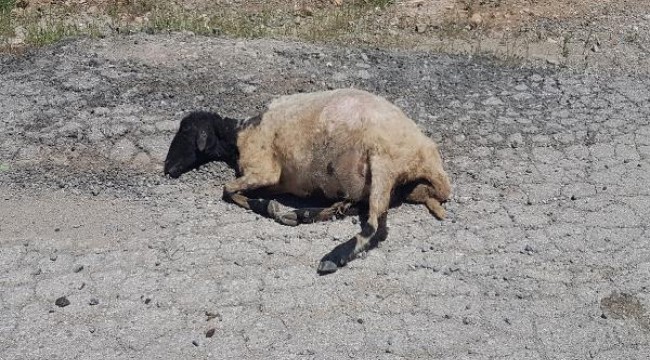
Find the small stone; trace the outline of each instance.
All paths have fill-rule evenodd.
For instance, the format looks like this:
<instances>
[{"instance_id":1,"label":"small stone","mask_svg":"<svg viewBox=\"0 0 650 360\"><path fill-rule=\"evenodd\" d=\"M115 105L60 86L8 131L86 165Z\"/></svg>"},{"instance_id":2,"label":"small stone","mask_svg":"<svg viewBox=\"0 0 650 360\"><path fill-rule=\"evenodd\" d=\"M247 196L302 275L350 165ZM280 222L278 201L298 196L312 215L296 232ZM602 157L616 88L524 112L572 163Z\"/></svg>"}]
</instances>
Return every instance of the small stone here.
<instances>
[{"instance_id":1,"label":"small stone","mask_svg":"<svg viewBox=\"0 0 650 360\"><path fill-rule=\"evenodd\" d=\"M491 97L482 102L483 105L490 106L499 106L505 104L499 98L492 96L494 97Z\"/></svg>"},{"instance_id":2,"label":"small stone","mask_svg":"<svg viewBox=\"0 0 650 360\"><path fill-rule=\"evenodd\" d=\"M60 135L64 137L74 138L78 139L81 138L81 134L83 133L83 126L80 124L76 122L71 122L67 123L58 130L59 134Z\"/></svg>"},{"instance_id":3,"label":"small stone","mask_svg":"<svg viewBox=\"0 0 650 360\"><path fill-rule=\"evenodd\" d=\"M98 299L93 297L94 298L90 298L89 303L89 305L94 306L99 304L99 300Z\"/></svg>"},{"instance_id":4,"label":"small stone","mask_svg":"<svg viewBox=\"0 0 650 360\"><path fill-rule=\"evenodd\" d=\"M242 92L246 94L251 94L257 90L257 87L253 85L247 84L239 84L239 87Z\"/></svg>"},{"instance_id":5,"label":"small stone","mask_svg":"<svg viewBox=\"0 0 650 360\"><path fill-rule=\"evenodd\" d=\"M559 60L553 57L547 57L546 60L547 63L551 65L559 65Z\"/></svg>"},{"instance_id":6,"label":"small stone","mask_svg":"<svg viewBox=\"0 0 650 360\"><path fill-rule=\"evenodd\" d=\"M158 131L163 132L173 132L177 130L179 126L178 122L170 120L163 120L155 123L155 127Z\"/></svg>"},{"instance_id":7,"label":"small stone","mask_svg":"<svg viewBox=\"0 0 650 360\"><path fill-rule=\"evenodd\" d=\"M148 165L151 161L150 157L144 152L138 152L140 153L136 154L132 160L132 164L139 167Z\"/></svg>"},{"instance_id":8,"label":"small stone","mask_svg":"<svg viewBox=\"0 0 650 360\"><path fill-rule=\"evenodd\" d=\"M10 39L10 44L13 45L20 45L24 44L27 36L27 31L24 27L20 26L18 26L14 28L14 37Z\"/></svg>"},{"instance_id":9,"label":"small stone","mask_svg":"<svg viewBox=\"0 0 650 360\"><path fill-rule=\"evenodd\" d=\"M530 245L526 245L524 249L524 251L530 253L534 252L534 250Z\"/></svg>"},{"instance_id":10,"label":"small stone","mask_svg":"<svg viewBox=\"0 0 650 360\"><path fill-rule=\"evenodd\" d=\"M356 323L363 324L364 322L365 321L361 318L358 318L356 321L358 322Z\"/></svg>"},{"instance_id":11,"label":"small stone","mask_svg":"<svg viewBox=\"0 0 650 360\"><path fill-rule=\"evenodd\" d=\"M481 15L477 12L472 15L469 20L471 26L474 28L478 27L482 24L483 20Z\"/></svg>"},{"instance_id":12,"label":"small stone","mask_svg":"<svg viewBox=\"0 0 650 360\"><path fill-rule=\"evenodd\" d=\"M364 69L365 70L359 70L357 73L357 77L361 78L362 79L366 79L366 80L371 78L372 76L368 71Z\"/></svg>"},{"instance_id":13,"label":"small stone","mask_svg":"<svg viewBox=\"0 0 650 360\"><path fill-rule=\"evenodd\" d=\"M206 338L211 338L215 333L215 328L210 328L212 329L207 330L205 334Z\"/></svg>"},{"instance_id":14,"label":"small stone","mask_svg":"<svg viewBox=\"0 0 650 360\"><path fill-rule=\"evenodd\" d=\"M39 268L35 269L35 270L31 272L31 275L36 276L40 275L42 272L43 271Z\"/></svg>"},{"instance_id":15,"label":"small stone","mask_svg":"<svg viewBox=\"0 0 650 360\"><path fill-rule=\"evenodd\" d=\"M426 24L418 23L420 24L416 24L415 29L417 33L423 33L428 29L428 25Z\"/></svg>"},{"instance_id":16,"label":"small stone","mask_svg":"<svg viewBox=\"0 0 650 360\"><path fill-rule=\"evenodd\" d=\"M77 265L73 268L73 272L76 273L77 273L81 272L84 268L84 266L82 265Z\"/></svg>"},{"instance_id":17,"label":"small stone","mask_svg":"<svg viewBox=\"0 0 650 360\"><path fill-rule=\"evenodd\" d=\"M144 302L147 306L151 301L151 298L146 298L144 301Z\"/></svg>"},{"instance_id":18,"label":"small stone","mask_svg":"<svg viewBox=\"0 0 650 360\"><path fill-rule=\"evenodd\" d=\"M70 301L64 296L60 297L55 300L55 305L59 307L65 307L69 305L70 305Z\"/></svg>"},{"instance_id":19,"label":"small stone","mask_svg":"<svg viewBox=\"0 0 650 360\"><path fill-rule=\"evenodd\" d=\"M97 188L98 187L93 187L93 189L91 191L93 196L97 196L101 193L101 189Z\"/></svg>"},{"instance_id":20,"label":"small stone","mask_svg":"<svg viewBox=\"0 0 650 360\"><path fill-rule=\"evenodd\" d=\"M58 257L57 254L51 254L49 259L52 261L56 261Z\"/></svg>"},{"instance_id":21,"label":"small stone","mask_svg":"<svg viewBox=\"0 0 650 360\"><path fill-rule=\"evenodd\" d=\"M199 343L195 340L193 340L192 343L195 347L198 347L199 345Z\"/></svg>"},{"instance_id":22,"label":"small stone","mask_svg":"<svg viewBox=\"0 0 650 360\"><path fill-rule=\"evenodd\" d=\"M129 161L138 149L129 139L123 138L116 143L113 147L109 155L110 159L121 162Z\"/></svg>"},{"instance_id":23,"label":"small stone","mask_svg":"<svg viewBox=\"0 0 650 360\"><path fill-rule=\"evenodd\" d=\"M334 74L333 73L332 79L336 81L344 81L348 79L348 75L342 72L338 72Z\"/></svg>"},{"instance_id":24,"label":"small stone","mask_svg":"<svg viewBox=\"0 0 650 360\"><path fill-rule=\"evenodd\" d=\"M575 201L577 199L575 195L572 195L571 198L572 201Z\"/></svg>"}]
</instances>

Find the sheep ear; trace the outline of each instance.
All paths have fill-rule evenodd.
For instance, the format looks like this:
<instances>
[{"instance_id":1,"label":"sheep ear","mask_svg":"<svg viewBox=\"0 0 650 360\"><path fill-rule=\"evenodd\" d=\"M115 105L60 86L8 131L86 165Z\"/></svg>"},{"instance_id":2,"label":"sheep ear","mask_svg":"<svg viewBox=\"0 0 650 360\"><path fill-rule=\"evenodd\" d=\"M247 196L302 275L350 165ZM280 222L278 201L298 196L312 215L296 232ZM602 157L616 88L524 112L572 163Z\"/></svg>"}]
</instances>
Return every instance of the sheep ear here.
<instances>
[{"instance_id":1,"label":"sheep ear","mask_svg":"<svg viewBox=\"0 0 650 360\"><path fill-rule=\"evenodd\" d=\"M206 131L204 130L200 130L197 139L197 147L199 151L205 151L207 144L208 135Z\"/></svg>"}]
</instances>

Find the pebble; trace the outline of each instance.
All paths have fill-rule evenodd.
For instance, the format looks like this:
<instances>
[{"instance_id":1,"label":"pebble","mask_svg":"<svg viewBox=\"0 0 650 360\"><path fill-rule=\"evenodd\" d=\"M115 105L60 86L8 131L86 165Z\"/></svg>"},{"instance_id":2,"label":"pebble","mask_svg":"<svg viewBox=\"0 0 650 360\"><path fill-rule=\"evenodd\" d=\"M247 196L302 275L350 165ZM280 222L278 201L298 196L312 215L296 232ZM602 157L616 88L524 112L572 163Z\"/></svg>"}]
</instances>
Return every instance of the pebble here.
<instances>
[{"instance_id":1,"label":"pebble","mask_svg":"<svg viewBox=\"0 0 650 360\"><path fill-rule=\"evenodd\" d=\"M533 74L530 78L531 81L535 82L539 82L543 80L543 77L537 74Z\"/></svg>"},{"instance_id":2,"label":"pebble","mask_svg":"<svg viewBox=\"0 0 650 360\"><path fill-rule=\"evenodd\" d=\"M110 153L109 158L113 160L122 162L130 160L133 155L138 151L137 147L129 139L123 138L118 141L112 148Z\"/></svg>"},{"instance_id":3,"label":"pebble","mask_svg":"<svg viewBox=\"0 0 650 360\"><path fill-rule=\"evenodd\" d=\"M214 334L215 332L215 328L210 328L212 329L207 330L205 334L206 339L207 338L211 338Z\"/></svg>"},{"instance_id":4,"label":"pebble","mask_svg":"<svg viewBox=\"0 0 650 360\"><path fill-rule=\"evenodd\" d=\"M367 79L365 80L372 78L372 76L368 71L364 69L365 70L359 70L357 73L357 77L361 78L362 79Z\"/></svg>"},{"instance_id":5,"label":"pebble","mask_svg":"<svg viewBox=\"0 0 650 360\"><path fill-rule=\"evenodd\" d=\"M481 25L483 21L482 16L477 12L472 15L469 20L472 27L477 27Z\"/></svg>"},{"instance_id":6,"label":"pebble","mask_svg":"<svg viewBox=\"0 0 650 360\"><path fill-rule=\"evenodd\" d=\"M93 297L94 298L90 298L89 303L89 305L94 306L94 305L98 305L99 304L99 300L98 299Z\"/></svg>"},{"instance_id":7,"label":"pebble","mask_svg":"<svg viewBox=\"0 0 650 360\"><path fill-rule=\"evenodd\" d=\"M149 156L144 152L139 152L139 153L135 155L132 161L132 164L136 166L145 166L149 164L150 164L151 160Z\"/></svg>"},{"instance_id":8,"label":"pebble","mask_svg":"<svg viewBox=\"0 0 650 360\"><path fill-rule=\"evenodd\" d=\"M77 265L73 268L73 272L76 273L77 273L81 272L84 268L84 266L82 265Z\"/></svg>"},{"instance_id":9,"label":"pebble","mask_svg":"<svg viewBox=\"0 0 650 360\"><path fill-rule=\"evenodd\" d=\"M504 104L503 101L498 98L493 96L483 101L482 104L488 106L499 106Z\"/></svg>"},{"instance_id":10,"label":"pebble","mask_svg":"<svg viewBox=\"0 0 650 360\"><path fill-rule=\"evenodd\" d=\"M69 305L70 305L70 301L64 296L60 297L55 300L55 305L59 307L65 307Z\"/></svg>"}]
</instances>

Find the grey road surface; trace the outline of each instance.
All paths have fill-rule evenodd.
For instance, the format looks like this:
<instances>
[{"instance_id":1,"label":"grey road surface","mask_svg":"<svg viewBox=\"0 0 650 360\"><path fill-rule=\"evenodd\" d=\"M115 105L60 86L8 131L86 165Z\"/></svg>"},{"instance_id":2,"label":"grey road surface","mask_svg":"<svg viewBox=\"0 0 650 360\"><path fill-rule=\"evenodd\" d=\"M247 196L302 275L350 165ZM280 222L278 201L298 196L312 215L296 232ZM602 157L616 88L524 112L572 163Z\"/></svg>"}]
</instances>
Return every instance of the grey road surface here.
<instances>
[{"instance_id":1,"label":"grey road surface","mask_svg":"<svg viewBox=\"0 0 650 360\"><path fill-rule=\"evenodd\" d=\"M265 40L241 41L180 35L143 35L71 40L17 57L0 54L0 359L540 359L650 359L650 78L623 74L583 73L565 69L524 68L485 59L354 48L341 48ZM288 228L221 201L221 185L234 174L221 164L211 164L175 180L161 176L161 162L181 117L194 109L212 110L233 117L253 116L276 95L351 86L381 94L404 109L428 135L438 141L454 184L454 198L447 206L449 218L439 223L421 206L405 205L389 210L389 240L331 276L318 276L315 269L320 257L359 230L356 218Z\"/></svg>"}]
</instances>

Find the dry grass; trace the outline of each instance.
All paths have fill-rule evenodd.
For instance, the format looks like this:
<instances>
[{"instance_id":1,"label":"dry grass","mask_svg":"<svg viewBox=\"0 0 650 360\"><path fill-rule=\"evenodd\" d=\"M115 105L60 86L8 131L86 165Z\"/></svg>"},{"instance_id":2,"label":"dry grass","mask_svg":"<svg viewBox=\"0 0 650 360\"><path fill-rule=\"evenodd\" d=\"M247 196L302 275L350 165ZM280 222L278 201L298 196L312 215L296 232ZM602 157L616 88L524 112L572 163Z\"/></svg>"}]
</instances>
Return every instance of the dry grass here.
<instances>
[{"instance_id":1,"label":"dry grass","mask_svg":"<svg viewBox=\"0 0 650 360\"><path fill-rule=\"evenodd\" d=\"M115 33L189 31L197 34L249 38L274 38L316 42L331 42L468 54L490 54L506 60L537 59L559 64L589 63L594 44L599 44L608 35L591 30L591 22L607 22L629 9L639 12L650 11L650 4L645 0L605 0L596 2L585 0L395 0L343 0L340 7L332 0L190 0L0 0L0 48L15 50L25 46L38 46L55 42L64 37L76 35L103 36ZM642 42L638 34L628 29L623 35L609 36L631 43Z\"/></svg>"},{"instance_id":2,"label":"dry grass","mask_svg":"<svg viewBox=\"0 0 650 360\"><path fill-rule=\"evenodd\" d=\"M218 2L188 8L188 2L141 0L55 2L40 1L23 9L17 8L12 1L2 7L0 35L14 36L16 27L25 33L24 45L42 45L54 42L66 36L82 34L96 36L113 32L123 32L144 31L148 32L189 31L200 34L216 34L235 37L252 38L264 37L289 38L312 41L326 41L346 37L352 33L362 34L367 28L364 17L368 14L388 6L392 0L366 0L346 1L343 6L323 5L318 7L289 5L279 6L276 2L250 1L243 7L224 5Z\"/></svg>"}]
</instances>

